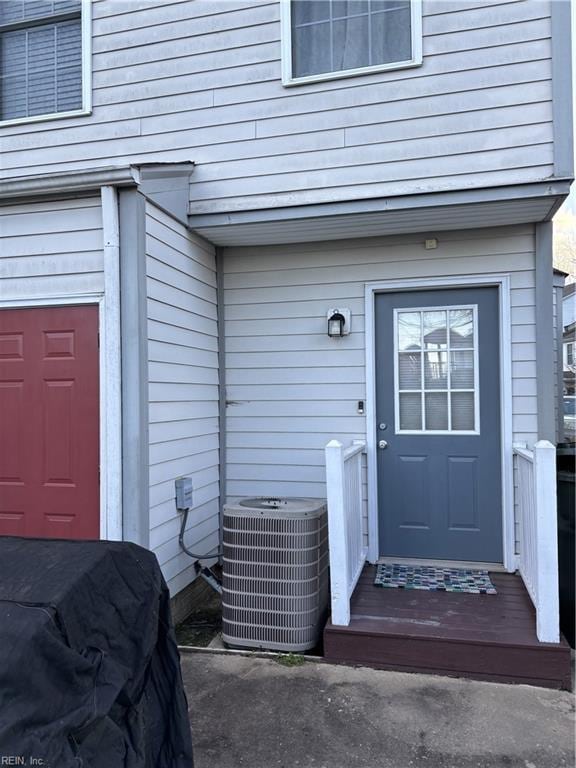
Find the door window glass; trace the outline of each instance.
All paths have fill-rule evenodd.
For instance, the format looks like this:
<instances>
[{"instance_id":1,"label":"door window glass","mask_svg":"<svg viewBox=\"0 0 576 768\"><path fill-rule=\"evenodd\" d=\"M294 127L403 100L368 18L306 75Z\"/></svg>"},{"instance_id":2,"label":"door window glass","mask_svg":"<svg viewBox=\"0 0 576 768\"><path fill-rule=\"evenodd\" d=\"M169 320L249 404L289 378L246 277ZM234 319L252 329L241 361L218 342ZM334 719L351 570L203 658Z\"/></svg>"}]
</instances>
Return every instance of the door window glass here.
<instances>
[{"instance_id":1,"label":"door window glass","mask_svg":"<svg viewBox=\"0 0 576 768\"><path fill-rule=\"evenodd\" d=\"M426 309L395 310L395 350L396 432L478 432L477 306Z\"/></svg>"}]
</instances>

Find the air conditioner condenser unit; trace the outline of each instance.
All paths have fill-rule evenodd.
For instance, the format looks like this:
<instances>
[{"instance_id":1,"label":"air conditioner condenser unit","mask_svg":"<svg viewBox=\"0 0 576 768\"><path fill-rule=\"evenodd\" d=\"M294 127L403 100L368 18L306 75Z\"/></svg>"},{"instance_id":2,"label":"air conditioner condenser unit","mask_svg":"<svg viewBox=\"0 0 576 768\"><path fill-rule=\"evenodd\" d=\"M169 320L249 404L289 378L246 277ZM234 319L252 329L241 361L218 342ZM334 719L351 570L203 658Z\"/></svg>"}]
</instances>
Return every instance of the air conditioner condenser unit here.
<instances>
[{"instance_id":1,"label":"air conditioner condenser unit","mask_svg":"<svg viewBox=\"0 0 576 768\"><path fill-rule=\"evenodd\" d=\"M317 645L328 610L329 592L327 510L325 500L298 498L251 498L224 506L223 539L223 641L232 646L298 652L308 650Z\"/></svg>"}]
</instances>

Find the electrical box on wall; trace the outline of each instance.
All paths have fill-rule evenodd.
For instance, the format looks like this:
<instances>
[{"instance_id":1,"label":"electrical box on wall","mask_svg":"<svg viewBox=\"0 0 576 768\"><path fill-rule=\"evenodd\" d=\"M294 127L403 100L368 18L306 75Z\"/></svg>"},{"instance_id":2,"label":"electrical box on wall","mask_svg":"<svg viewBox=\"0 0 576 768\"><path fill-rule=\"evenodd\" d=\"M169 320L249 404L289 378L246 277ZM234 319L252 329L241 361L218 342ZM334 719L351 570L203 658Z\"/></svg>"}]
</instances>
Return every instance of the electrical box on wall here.
<instances>
[{"instance_id":1,"label":"electrical box on wall","mask_svg":"<svg viewBox=\"0 0 576 768\"><path fill-rule=\"evenodd\" d=\"M182 510L191 508L193 503L193 492L192 477L181 477L176 479L175 483L176 497L176 508Z\"/></svg>"}]
</instances>

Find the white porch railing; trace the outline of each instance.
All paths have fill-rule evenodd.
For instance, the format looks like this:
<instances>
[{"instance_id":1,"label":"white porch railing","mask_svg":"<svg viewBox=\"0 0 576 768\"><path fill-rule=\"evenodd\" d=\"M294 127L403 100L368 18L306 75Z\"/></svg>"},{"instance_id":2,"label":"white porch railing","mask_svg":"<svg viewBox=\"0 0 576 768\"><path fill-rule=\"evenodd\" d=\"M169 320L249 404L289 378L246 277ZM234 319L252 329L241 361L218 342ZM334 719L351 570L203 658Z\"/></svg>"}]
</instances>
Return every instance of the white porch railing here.
<instances>
[{"instance_id":1,"label":"white porch railing","mask_svg":"<svg viewBox=\"0 0 576 768\"><path fill-rule=\"evenodd\" d=\"M341 443L333 439L325 447L328 515L331 594L331 618L334 625L347 626L350 622L350 599L366 560L367 548L364 544L363 533L362 454L367 445L362 441L354 441L350 447L345 449Z\"/></svg>"},{"instance_id":2,"label":"white porch railing","mask_svg":"<svg viewBox=\"0 0 576 768\"><path fill-rule=\"evenodd\" d=\"M547 441L540 441L535 444L533 451L515 445L514 449L517 474L517 510L519 525L519 571L536 609L537 637L541 642L559 643L559 609L556 488L556 458L554 445Z\"/></svg>"}]
</instances>

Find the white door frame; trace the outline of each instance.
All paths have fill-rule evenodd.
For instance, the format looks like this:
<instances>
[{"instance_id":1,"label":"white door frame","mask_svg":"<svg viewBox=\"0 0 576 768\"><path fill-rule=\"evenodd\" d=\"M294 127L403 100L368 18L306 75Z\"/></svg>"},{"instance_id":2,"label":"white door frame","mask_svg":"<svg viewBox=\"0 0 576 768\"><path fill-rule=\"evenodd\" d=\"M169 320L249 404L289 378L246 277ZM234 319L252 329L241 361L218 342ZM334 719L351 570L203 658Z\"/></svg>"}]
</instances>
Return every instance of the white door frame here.
<instances>
[{"instance_id":1,"label":"white door frame","mask_svg":"<svg viewBox=\"0 0 576 768\"><path fill-rule=\"evenodd\" d=\"M508 571L516 570L513 487L512 376L510 292L510 276L506 273L485 275L463 275L447 277L382 281L365 285L366 399L367 473L368 489L368 560L375 563L379 556L379 529L377 463L375 352L376 331L374 313L376 293L484 286L494 286L498 288L500 318L500 385L502 486L503 564Z\"/></svg>"},{"instance_id":2,"label":"white door frame","mask_svg":"<svg viewBox=\"0 0 576 768\"><path fill-rule=\"evenodd\" d=\"M113 399L109 394L111 390L110 383L115 380L119 381L120 370L116 363L116 356L109 351L119 343L119 339L110 339L110 330L106 322L106 301L104 295L87 293L76 295L24 298L9 300L0 299L0 310L14 308L48 308L89 305L97 305L100 341L99 350L99 417L100 457L100 539L122 540L121 485L121 462L109 460L111 456L121 456L121 445L114 446L111 444L117 441L116 421L121 415Z\"/></svg>"}]
</instances>

